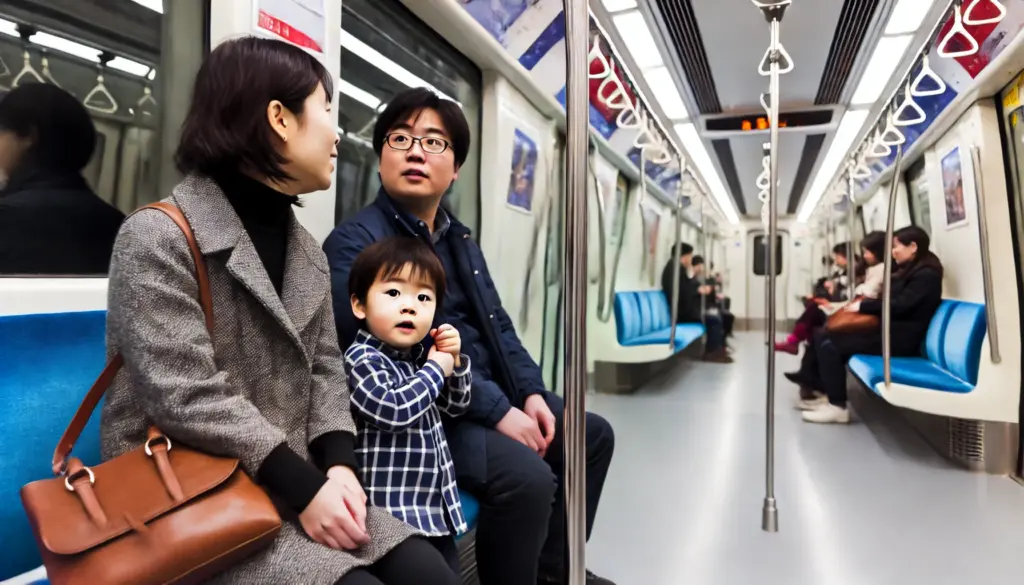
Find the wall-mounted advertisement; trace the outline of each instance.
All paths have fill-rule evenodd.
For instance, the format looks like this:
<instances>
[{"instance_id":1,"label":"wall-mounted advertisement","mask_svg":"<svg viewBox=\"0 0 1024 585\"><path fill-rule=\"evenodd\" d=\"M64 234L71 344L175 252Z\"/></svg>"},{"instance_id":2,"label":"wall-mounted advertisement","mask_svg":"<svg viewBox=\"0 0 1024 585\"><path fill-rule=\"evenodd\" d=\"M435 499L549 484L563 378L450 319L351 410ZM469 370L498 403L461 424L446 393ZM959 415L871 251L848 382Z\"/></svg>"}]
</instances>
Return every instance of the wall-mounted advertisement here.
<instances>
[{"instance_id":1,"label":"wall-mounted advertisement","mask_svg":"<svg viewBox=\"0 0 1024 585\"><path fill-rule=\"evenodd\" d=\"M524 213L532 213L538 153L536 143L520 129L515 128L510 179L506 202L509 207Z\"/></svg>"},{"instance_id":2,"label":"wall-mounted advertisement","mask_svg":"<svg viewBox=\"0 0 1024 585\"><path fill-rule=\"evenodd\" d=\"M651 287L655 285L655 267L659 232L661 215L659 211L649 206L641 206L642 216L645 251L642 272L645 270Z\"/></svg>"},{"instance_id":3,"label":"wall-mounted advertisement","mask_svg":"<svg viewBox=\"0 0 1024 585\"><path fill-rule=\"evenodd\" d=\"M941 166L946 224L947 229L961 226L967 224L967 213L964 200L962 168L959 148L956 147L941 159Z\"/></svg>"},{"instance_id":4,"label":"wall-mounted advertisement","mask_svg":"<svg viewBox=\"0 0 1024 585\"><path fill-rule=\"evenodd\" d=\"M325 48L327 44L327 24L325 10L325 0L254 0L253 7L254 28L264 34L269 33L278 38L289 42L320 56L325 56Z\"/></svg>"}]
</instances>

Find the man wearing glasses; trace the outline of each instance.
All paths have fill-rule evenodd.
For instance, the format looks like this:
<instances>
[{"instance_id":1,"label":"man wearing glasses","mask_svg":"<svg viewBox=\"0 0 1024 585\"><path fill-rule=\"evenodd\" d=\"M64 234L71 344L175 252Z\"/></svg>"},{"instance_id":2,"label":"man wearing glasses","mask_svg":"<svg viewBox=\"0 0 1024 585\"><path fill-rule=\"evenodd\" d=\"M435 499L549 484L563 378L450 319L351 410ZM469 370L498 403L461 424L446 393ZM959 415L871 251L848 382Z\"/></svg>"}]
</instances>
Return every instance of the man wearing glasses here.
<instances>
[{"instance_id":1,"label":"man wearing glasses","mask_svg":"<svg viewBox=\"0 0 1024 585\"><path fill-rule=\"evenodd\" d=\"M424 88L413 88L396 95L376 121L373 136L382 187L375 202L335 228L323 245L331 266L333 303L341 350L350 346L359 327L352 313L348 289L349 272L356 255L369 244L391 236L419 237L431 244L446 270L446 297L434 323L450 323L461 333L462 347L472 363L473 387L471 407L463 417L445 420L445 432L452 451L458 484L482 503L476 538L477 565L482 585L530 585L563 582L565 549L563 401L544 387L540 369L522 345L501 303L482 252L466 227L440 205L443 196L457 178L470 150L470 130L460 106ZM587 471L587 536L591 529L614 448L614 435L607 420L588 412L586 421ZM587 584L614 585L588 572Z\"/></svg>"}]
</instances>

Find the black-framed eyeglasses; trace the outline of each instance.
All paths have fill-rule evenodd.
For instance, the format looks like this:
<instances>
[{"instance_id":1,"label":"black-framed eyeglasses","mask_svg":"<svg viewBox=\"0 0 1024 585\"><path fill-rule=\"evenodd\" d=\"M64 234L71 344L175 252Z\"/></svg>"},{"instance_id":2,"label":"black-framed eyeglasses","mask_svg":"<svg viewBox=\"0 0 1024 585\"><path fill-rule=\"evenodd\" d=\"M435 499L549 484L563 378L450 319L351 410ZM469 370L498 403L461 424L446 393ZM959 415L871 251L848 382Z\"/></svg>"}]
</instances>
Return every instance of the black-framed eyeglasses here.
<instances>
[{"instance_id":1,"label":"black-framed eyeglasses","mask_svg":"<svg viewBox=\"0 0 1024 585\"><path fill-rule=\"evenodd\" d=\"M442 154L449 146L448 141L437 137L415 137L405 133L399 132L394 132L386 135L386 143L393 149L403 151L411 149L414 144L418 142L425 153L432 154Z\"/></svg>"}]
</instances>

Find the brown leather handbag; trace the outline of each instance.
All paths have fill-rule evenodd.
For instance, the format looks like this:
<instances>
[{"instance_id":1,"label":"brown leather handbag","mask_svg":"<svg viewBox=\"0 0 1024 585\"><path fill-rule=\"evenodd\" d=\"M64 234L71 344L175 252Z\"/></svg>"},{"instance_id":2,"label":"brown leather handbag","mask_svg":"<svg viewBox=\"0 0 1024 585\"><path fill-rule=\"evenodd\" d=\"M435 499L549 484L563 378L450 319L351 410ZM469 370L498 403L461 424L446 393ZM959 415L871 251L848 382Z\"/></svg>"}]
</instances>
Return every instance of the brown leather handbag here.
<instances>
[{"instance_id":1,"label":"brown leather handbag","mask_svg":"<svg viewBox=\"0 0 1024 585\"><path fill-rule=\"evenodd\" d=\"M829 333L868 333L880 331L880 319L875 315L868 314L840 309L828 317L825 328ZM863 298L859 297L852 302L860 302Z\"/></svg>"},{"instance_id":2,"label":"brown leather handbag","mask_svg":"<svg viewBox=\"0 0 1024 585\"><path fill-rule=\"evenodd\" d=\"M236 459L213 456L172 441L153 426L144 444L120 456L90 468L69 454L99 401L124 363L119 353L113 357L86 396L56 448L51 465L56 478L37 481L22 487L21 497L52 585L143 585L199 583L272 543L281 528L281 519L267 494L246 476ZM208 329L213 332L212 300L206 267L188 221L176 206L160 202L139 209L157 209L170 216L185 234L195 263L201 301Z\"/></svg>"}]
</instances>

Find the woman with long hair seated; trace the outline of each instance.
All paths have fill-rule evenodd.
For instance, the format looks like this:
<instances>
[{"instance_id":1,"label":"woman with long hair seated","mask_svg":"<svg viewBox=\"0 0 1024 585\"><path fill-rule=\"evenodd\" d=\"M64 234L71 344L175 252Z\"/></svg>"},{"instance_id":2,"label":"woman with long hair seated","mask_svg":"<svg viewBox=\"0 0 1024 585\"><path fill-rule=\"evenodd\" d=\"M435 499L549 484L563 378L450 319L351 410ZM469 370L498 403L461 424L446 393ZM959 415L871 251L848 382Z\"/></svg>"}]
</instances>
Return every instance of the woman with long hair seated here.
<instances>
[{"instance_id":1,"label":"woman with long hair seated","mask_svg":"<svg viewBox=\"0 0 1024 585\"><path fill-rule=\"evenodd\" d=\"M175 159L185 177L168 199L188 219L207 270L214 314L209 330L200 301L196 267L182 231L161 211L145 210L126 219L115 243L109 278L108 350L123 354L124 367L106 396L101 427L103 458L115 458L146 443L148 425L156 425L173 443L231 458L267 492L281 514L282 526L274 542L208 581L227 584L450 585L460 582L437 549L384 509L366 506L367 496L356 474L355 425L349 406L349 391L333 315L329 265L316 239L299 223L293 210L301 196L331 187L338 140L332 76L314 56L282 41L245 37L221 43L201 65Z\"/></svg>"},{"instance_id":2,"label":"woman with long hair seated","mask_svg":"<svg viewBox=\"0 0 1024 585\"><path fill-rule=\"evenodd\" d=\"M930 238L920 227L910 226L899 230L894 234L892 256L896 264L889 293L891 308L891 347L893 356L920 356L921 347L935 312L941 303L943 270L940 260L929 250ZM882 330L851 332L828 332L824 329L817 329L803 359L799 371L785 374L787 378L800 386L802 396L812 393L814 397L802 399L797 407L803 410L804 421L819 423L849 423L846 387L846 363L851 356L858 354L882 355ZM881 299L863 298L841 309L881 317L882 303Z\"/></svg>"}]
</instances>

